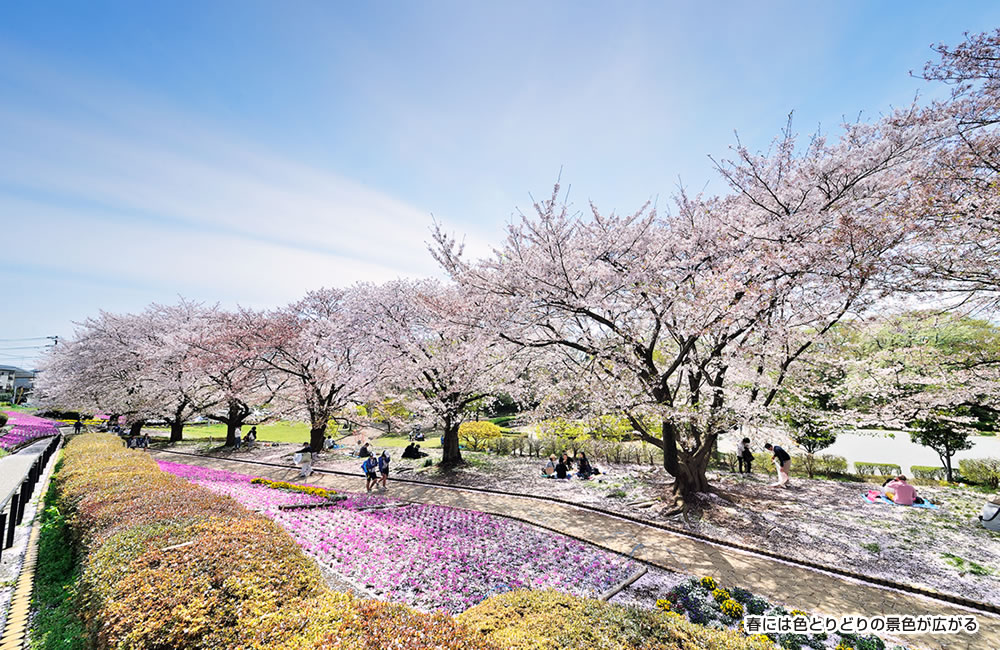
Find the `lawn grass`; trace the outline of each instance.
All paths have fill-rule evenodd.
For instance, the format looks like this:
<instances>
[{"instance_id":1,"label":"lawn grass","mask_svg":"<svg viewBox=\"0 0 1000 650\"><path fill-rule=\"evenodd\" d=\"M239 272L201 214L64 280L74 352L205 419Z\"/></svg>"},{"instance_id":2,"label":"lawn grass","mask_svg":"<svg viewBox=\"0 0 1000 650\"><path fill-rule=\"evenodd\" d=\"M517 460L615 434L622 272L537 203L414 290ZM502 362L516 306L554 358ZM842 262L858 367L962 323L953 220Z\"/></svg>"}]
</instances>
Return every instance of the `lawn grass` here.
<instances>
[{"instance_id":1,"label":"lawn grass","mask_svg":"<svg viewBox=\"0 0 1000 650\"><path fill-rule=\"evenodd\" d=\"M31 640L27 647L33 650L85 650L89 645L85 627L77 614L79 604L76 599L75 586L81 569L71 544L65 516L58 508L56 486L52 482L44 498L35 581L35 592L32 599L32 605L36 612L31 624Z\"/></svg>"},{"instance_id":2,"label":"lawn grass","mask_svg":"<svg viewBox=\"0 0 1000 650\"><path fill-rule=\"evenodd\" d=\"M310 433L309 425L302 422L279 421L274 423L265 424L257 426L257 440L264 442L282 442L304 444L309 441ZM225 441L227 430L226 425L219 423L206 424L186 425L182 435L185 440L206 440L211 439ZM169 430L152 427L148 429L151 436L160 437L169 437ZM244 435L249 431L249 426L244 426L242 430Z\"/></svg>"},{"instance_id":3,"label":"lawn grass","mask_svg":"<svg viewBox=\"0 0 1000 650\"><path fill-rule=\"evenodd\" d=\"M387 447L392 448L403 448L409 445L410 441L407 435L383 435L373 441L372 445L377 448ZM425 433L426 439L422 441L414 441L423 449L441 449L440 434L436 432L431 433Z\"/></svg>"}]
</instances>

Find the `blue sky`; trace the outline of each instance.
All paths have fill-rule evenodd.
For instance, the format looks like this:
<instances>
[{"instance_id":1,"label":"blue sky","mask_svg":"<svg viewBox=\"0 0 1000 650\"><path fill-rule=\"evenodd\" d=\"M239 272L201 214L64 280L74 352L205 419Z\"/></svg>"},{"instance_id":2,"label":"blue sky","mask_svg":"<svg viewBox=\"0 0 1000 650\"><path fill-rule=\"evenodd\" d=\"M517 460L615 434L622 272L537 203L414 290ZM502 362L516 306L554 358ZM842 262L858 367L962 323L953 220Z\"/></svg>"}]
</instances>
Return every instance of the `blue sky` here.
<instances>
[{"instance_id":1,"label":"blue sky","mask_svg":"<svg viewBox=\"0 0 1000 650\"><path fill-rule=\"evenodd\" d=\"M754 149L765 148L793 110L797 131L835 130L842 117L870 116L942 91L907 75L932 56L929 45L1000 26L1000 4L988 2L689 3L505 2L89 2L7 3L0 14L0 287L0 363L31 365L36 352L8 339L72 334L74 323L99 310L135 311L152 301L171 302L179 295L226 305L277 306L319 286L438 273L425 247L432 216L465 236L472 251L484 254L515 210L548 193L561 168L577 207L592 199L604 210L632 211L652 197L665 209L679 182L697 191L724 192L707 156L725 157L736 132Z\"/></svg>"}]
</instances>

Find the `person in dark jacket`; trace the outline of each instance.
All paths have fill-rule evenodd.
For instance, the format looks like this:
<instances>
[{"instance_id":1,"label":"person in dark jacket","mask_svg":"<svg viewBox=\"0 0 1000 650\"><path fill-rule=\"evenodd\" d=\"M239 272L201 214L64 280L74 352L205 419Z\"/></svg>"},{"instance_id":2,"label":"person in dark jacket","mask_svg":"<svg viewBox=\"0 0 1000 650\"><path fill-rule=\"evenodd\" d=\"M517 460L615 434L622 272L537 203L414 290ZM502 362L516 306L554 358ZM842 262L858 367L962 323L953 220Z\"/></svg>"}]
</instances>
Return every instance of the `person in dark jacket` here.
<instances>
[{"instance_id":1,"label":"person in dark jacket","mask_svg":"<svg viewBox=\"0 0 1000 650\"><path fill-rule=\"evenodd\" d=\"M576 456L576 460L578 468L578 476L583 479L587 480L592 476L597 473L595 469L591 465L584 451L580 451Z\"/></svg>"},{"instance_id":2,"label":"person in dark jacket","mask_svg":"<svg viewBox=\"0 0 1000 650\"><path fill-rule=\"evenodd\" d=\"M774 487L789 487L789 473L791 461L790 455L781 447L767 442L764 448L772 452L774 462L777 469L778 477L777 482L770 485Z\"/></svg>"},{"instance_id":3,"label":"person in dark jacket","mask_svg":"<svg viewBox=\"0 0 1000 650\"><path fill-rule=\"evenodd\" d=\"M386 449L382 453L378 458L378 466L381 479L382 488L384 491L387 487L387 482L389 471L390 457Z\"/></svg>"}]
</instances>

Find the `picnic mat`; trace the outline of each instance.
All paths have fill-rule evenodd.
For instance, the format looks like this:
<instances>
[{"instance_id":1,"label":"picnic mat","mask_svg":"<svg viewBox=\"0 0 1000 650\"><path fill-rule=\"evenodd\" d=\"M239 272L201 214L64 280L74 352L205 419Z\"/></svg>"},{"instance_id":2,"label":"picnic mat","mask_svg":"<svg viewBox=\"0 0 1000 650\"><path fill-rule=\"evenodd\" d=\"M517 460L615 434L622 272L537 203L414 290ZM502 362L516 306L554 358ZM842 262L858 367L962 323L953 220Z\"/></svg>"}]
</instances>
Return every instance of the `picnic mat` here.
<instances>
[{"instance_id":1,"label":"picnic mat","mask_svg":"<svg viewBox=\"0 0 1000 650\"><path fill-rule=\"evenodd\" d=\"M870 490L861 496L868 503L872 504L879 503L883 503L893 505L900 505L887 498L883 493L874 490ZM925 500L920 504L915 503L911 506L902 506L905 507L910 507L930 509L938 509L937 505Z\"/></svg>"}]
</instances>

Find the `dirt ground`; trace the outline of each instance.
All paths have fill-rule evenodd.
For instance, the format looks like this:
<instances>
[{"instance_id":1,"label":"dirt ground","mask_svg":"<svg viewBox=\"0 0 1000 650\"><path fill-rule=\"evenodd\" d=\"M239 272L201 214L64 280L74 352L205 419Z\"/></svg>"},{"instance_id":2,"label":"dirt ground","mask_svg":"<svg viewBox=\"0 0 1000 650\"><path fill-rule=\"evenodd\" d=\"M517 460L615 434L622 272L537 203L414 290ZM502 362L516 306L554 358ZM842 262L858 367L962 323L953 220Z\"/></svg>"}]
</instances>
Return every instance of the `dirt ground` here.
<instances>
[{"instance_id":1,"label":"dirt ground","mask_svg":"<svg viewBox=\"0 0 1000 650\"><path fill-rule=\"evenodd\" d=\"M672 479L659 467L594 463L603 473L589 481L548 479L541 476L544 459L503 457L464 451L468 463L459 470L445 472L420 460L401 460L401 446L382 446L375 440L375 450L388 449L392 457L392 476L423 480L442 484L492 488L503 491L551 496L655 521L660 521L701 533L861 573L987 602L1000 602L1000 534L985 530L976 519L988 495L968 489L948 487L918 487L920 494L941 506L934 510L865 503L862 493L880 486L866 483L793 478L789 489L768 487L771 480L764 473L747 477L730 473L711 472L710 481L721 489L722 495L705 495L688 516L664 518L667 503L659 499L668 493ZM254 450L209 450L205 444L181 443L185 450L238 459L252 459L291 465L297 445L258 443ZM313 467L357 473L361 485L360 460L342 449L320 453ZM438 460L440 451L431 449L429 459Z\"/></svg>"}]
</instances>

